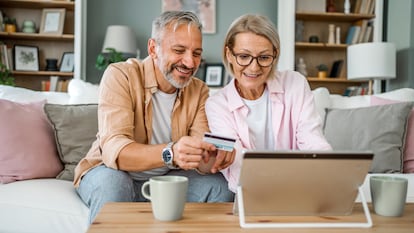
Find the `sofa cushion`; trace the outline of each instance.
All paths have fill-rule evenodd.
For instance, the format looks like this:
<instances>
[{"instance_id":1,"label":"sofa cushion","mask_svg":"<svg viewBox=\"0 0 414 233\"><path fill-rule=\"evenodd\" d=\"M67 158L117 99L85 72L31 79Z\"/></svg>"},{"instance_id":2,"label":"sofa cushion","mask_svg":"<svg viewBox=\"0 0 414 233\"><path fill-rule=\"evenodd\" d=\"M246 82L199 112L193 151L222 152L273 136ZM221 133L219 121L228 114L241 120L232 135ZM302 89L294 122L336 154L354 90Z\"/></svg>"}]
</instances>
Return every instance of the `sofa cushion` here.
<instances>
[{"instance_id":1,"label":"sofa cushion","mask_svg":"<svg viewBox=\"0 0 414 233\"><path fill-rule=\"evenodd\" d=\"M20 87L16 87L4 85L0 85L0 99L6 99L11 101L25 103L38 101L45 100L49 103L60 104L68 104L70 97L68 93L61 92L37 91L32 90Z\"/></svg>"},{"instance_id":2,"label":"sofa cushion","mask_svg":"<svg viewBox=\"0 0 414 233\"><path fill-rule=\"evenodd\" d=\"M326 115L324 130L325 135L328 141L335 150L369 150L373 151L375 155L373 161L370 172L380 173L395 172L402 172L402 152L404 143L407 117L412 108L413 104L407 102L405 103L349 109L328 109Z\"/></svg>"},{"instance_id":3,"label":"sofa cushion","mask_svg":"<svg viewBox=\"0 0 414 233\"><path fill-rule=\"evenodd\" d=\"M325 109L329 108L331 105L329 90L327 88L323 87L320 87L313 90L312 90L314 97L315 102L315 106L322 120L325 119Z\"/></svg>"},{"instance_id":4,"label":"sofa cushion","mask_svg":"<svg viewBox=\"0 0 414 233\"><path fill-rule=\"evenodd\" d=\"M403 153L403 169L404 173L414 173L414 107L410 112L407 123L406 138ZM371 96L371 106L390 104L398 103L402 101L399 101L386 99L375 96Z\"/></svg>"},{"instance_id":5,"label":"sofa cushion","mask_svg":"<svg viewBox=\"0 0 414 233\"><path fill-rule=\"evenodd\" d=\"M97 112L97 104L73 105L66 105L46 104L44 108L47 115L52 125L54 130L57 148L59 156L64 165L64 170L56 177L58 178L72 181L74 177L74 169L78 163L87 153L96 137L98 131Z\"/></svg>"},{"instance_id":6,"label":"sofa cushion","mask_svg":"<svg viewBox=\"0 0 414 233\"><path fill-rule=\"evenodd\" d=\"M68 89L68 95L70 96L69 103L70 104L91 104L98 103L98 95L99 85L97 85L90 83L84 81L80 79L73 79L69 82Z\"/></svg>"},{"instance_id":7,"label":"sofa cushion","mask_svg":"<svg viewBox=\"0 0 414 233\"><path fill-rule=\"evenodd\" d=\"M89 225L89 212L88 208L82 201L77 194L72 182L53 178L54 179L39 179L20 181L8 184L0 185L0 232L52 232L57 233L59 232L72 233L86 232Z\"/></svg>"},{"instance_id":8,"label":"sofa cushion","mask_svg":"<svg viewBox=\"0 0 414 233\"><path fill-rule=\"evenodd\" d=\"M8 183L20 180L38 178L55 177L62 169L62 165L58 157L54 140L53 132L43 111L43 107L46 101L45 100L29 103L21 103L13 102L8 100L0 99L0 169L0 183Z\"/></svg>"}]
</instances>

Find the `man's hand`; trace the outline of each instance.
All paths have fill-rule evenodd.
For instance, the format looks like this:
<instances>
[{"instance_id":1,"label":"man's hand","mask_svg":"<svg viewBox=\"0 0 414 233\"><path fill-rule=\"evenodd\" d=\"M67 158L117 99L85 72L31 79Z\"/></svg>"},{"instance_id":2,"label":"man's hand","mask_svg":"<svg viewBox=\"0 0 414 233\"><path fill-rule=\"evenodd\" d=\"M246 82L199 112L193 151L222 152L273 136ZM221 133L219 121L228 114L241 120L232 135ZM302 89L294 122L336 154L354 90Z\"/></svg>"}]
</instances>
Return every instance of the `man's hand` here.
<instances>
[{"instance_id":1,"label":"man's hand","mask_svg":"<svg viewBox=\"0 0 414 233\"><path fill-rule=\"evenodd\" d=\"M188 136L184 136L177 141L173 146L174 159L174 163L181 168L185 170L195 169L199 167L200 163L204 160L205 161L209 161L210 157L210 151L216 151L215 145L202 141L200 138Z\"/></svg>"}]
</instances>

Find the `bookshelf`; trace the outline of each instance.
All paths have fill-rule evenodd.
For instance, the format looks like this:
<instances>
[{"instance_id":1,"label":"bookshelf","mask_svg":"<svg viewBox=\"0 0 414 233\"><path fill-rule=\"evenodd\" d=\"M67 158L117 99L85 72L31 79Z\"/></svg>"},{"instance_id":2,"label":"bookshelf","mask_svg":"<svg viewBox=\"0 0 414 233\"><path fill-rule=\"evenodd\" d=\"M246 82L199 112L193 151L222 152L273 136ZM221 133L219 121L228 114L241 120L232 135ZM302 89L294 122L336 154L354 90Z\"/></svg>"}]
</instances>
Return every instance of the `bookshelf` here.
<instances>
[{"instance_id":1,"label":"bookshelf","mask_svg":"<svg viewBox=\"0 0 414 233\"><path fill-rule=\"evenodd\" d=\"M16 32L10 32L0 31L0 42L6 44L13 61L12 74L15 79L16 86L27 88L34 90L43 90L45 83L57 79L52 77L58 77L58 82L64 82L62 87L74 76L74 72L46 71L46 59L58 59L58 66L61 61L62 57L65 52L74 52L74 45L75 35L74 31L75 17L75 1L68 1L22 0L2 0L0 3L0 10L4 16L16 18L17 28ZM15 70L15 53L12 49L17 45L29 46L38 48L38 55L39 69L29 71ZM45 34L39 33L44 9L64 9L63 34ZM28 33L22 32L22 25L25 20L30 20L34 22L36 30L35 33Z\"/></svg>"},{"instance_id":2,"label":"bookshelf","mask_svg":"<svg viewBox=\"0 0 414 233\"><path fill-rule=\"evenodd\" d=\"M365 32L370 27L371 35L366 37L357 35L357 39L354 43L370 42L378 40L378 36L374 36L376 30L383 30L376 27L382 27L382 0L351 0L351 9L350 13L344 13L344 0L334 0L335 8L335 12L318 11L306 11L306 9L295 9L295 28L294 61L296 65L300 57L305 61L307 72L307 78L312 89L319 87L327 87L331 93L338 94L344 94L346 89L351 86L357 86L366 85L368 82L347 80L346 62L347 58L347 46L352 43L347 43L347 37L355 37L348 34L358 26L361 32ZM336 77L318 78L317 73L318 73L317 66L321 64L327 65L329 70L328 75L330 74L335 62L337 63L336 72L331 72L338 75ZM328 43L329 37L329 25L334 25L335 29L335 37L339 37L339 44L335 39L335 43ZM318 42L310 42L310 36L318 37ZM365 10L361 10L363 4L366 5ZM336 28L340 29L337 35ZM376 10L374 7L380 7Z\"/></svg>"}]
</instances>

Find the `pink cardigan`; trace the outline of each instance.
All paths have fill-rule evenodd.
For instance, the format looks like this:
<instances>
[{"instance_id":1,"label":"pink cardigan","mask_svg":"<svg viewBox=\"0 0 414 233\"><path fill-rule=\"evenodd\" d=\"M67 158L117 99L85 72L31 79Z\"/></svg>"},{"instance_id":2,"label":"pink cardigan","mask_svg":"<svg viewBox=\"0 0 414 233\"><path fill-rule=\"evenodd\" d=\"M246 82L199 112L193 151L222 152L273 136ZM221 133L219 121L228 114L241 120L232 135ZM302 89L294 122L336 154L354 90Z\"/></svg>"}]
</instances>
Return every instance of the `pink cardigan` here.
<instances>
[{"instance_id":1,"label":"pink cardigan","mask_svg":"<svg viewBox=\"0 0 414 233\"><path fill-rule=\"evenodd\" d=\"M331 147L324 137L322 130L322 122L318 113L315 107L313 95L307 81L303 76L296 72L290 71L278 71L275 78L272 78L267 81L267 85L272 105L272 115L273 119L272 128L274 135L275 150L331 150ZM243 149L255 149L249 136L248 126L245 119L249 109L244 104L235 87L233 79L229 84L212 96L208 98L206 105L206 112L211 132L225 136L229 136L238 139L235 146L236 152L236 158L234 163L229 167L221 171L229 183L229 187L234 193L237 188L238 181L242 160L242 153Z\"/></svg>"}]
</instances>

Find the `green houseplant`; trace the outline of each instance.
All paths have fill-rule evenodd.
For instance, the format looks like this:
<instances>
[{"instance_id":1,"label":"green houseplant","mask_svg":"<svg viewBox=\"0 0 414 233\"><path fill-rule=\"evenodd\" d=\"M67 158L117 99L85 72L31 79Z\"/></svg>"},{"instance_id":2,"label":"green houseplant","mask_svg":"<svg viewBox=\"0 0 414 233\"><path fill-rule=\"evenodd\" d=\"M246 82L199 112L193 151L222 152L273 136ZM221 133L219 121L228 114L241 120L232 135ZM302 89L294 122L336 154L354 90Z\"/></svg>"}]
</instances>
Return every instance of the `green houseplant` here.
<instances>
[{"instance_id":1,"label":"green houseplant","mask_svg":"<svg viewBox=\"0 0 414 233\"><path fill-rule=\"evenodd\" d=\"M9 69L4 64L0 63L0 85L4 85L15 86L14 78L13 78Z\"/></svg>"},{"instance_id":2,"label":"green houseplant","mask_svg":"<svg viewBox=\"0 0 414 233\"><path fill-rule=\"evenodd\" d=\"M105 50L109 51L107 52L109 53L102 53L97 56L95 67L99 70L104 70L109 64L117 62L124 61L125 59L122 54L122 53L113 48L106 48Z\"/></svg>"}]
</instances>

